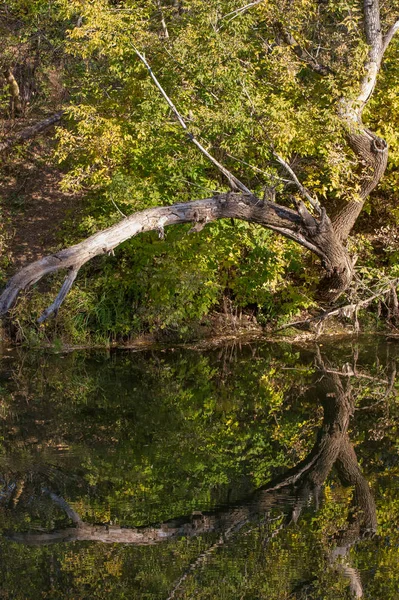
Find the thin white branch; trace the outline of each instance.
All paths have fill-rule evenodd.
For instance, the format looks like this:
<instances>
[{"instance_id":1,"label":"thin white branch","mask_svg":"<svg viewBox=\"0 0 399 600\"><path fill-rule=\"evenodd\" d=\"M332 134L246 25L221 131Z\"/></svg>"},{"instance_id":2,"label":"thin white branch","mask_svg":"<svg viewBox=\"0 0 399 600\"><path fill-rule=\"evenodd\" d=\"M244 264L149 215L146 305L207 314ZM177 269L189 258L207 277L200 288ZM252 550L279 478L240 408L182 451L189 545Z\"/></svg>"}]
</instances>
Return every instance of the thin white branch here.
<instances>
[{"instance_id":1,"label":"thin white branch","mask_svg":"<svg viewBox=\"0 0 399 600\"><path fill-rule=\"evenodd\" d=\"M382 53L384 54L396 32L399 31L399 18L391 27L386 34L383 39Z\"/></svg>"},{"instance_id":2,"label":"thin white branch","mask_svg":"<svg viewBox=\"0 0 399 600\"><path fill-rule=\"evenodd\" d=\"M163 31L163 36L165 39L169 39L169 34L164 16L160 0L156 0L156 4L160 14L161 19L161 23Z\"/></svg>"},{"instance_id":3,"label":"thin white branch","mask_svg":"<svg viewBox=\"0 0 399 600\"><path fill-rule=\"evenodd\" d=\"M295 182L291 180L282 178L275 175L271 173L269 173L243 160L239 159L235 157L229 153L226 153L227 156L232 159L240 163L249 167L253 170L259 173L264 175L270 179L274 180L275 181L280 181L286 183L295 184Z\"/></svg>"},{"instance_id":4,"label":"thin white branch","mask_svg":"<svg viewBox=\"0 0 399 600\"><path fill-rule=\"evenodd\" d=\"M115 202L111 196L111 201L118 212L123 218L125 218L128 216L124 214L120 209Z\"/></svg>"},{"instance_id":5,"label":"thin white branch","mask_svg":"<svg viewBox=\"0 0 399 600\"><path fill-rule=\"evenodd\" d=\"M321 206L317 198L313 198L305 187L301 183L293 170L287 162L273 150L273 154L276 159L285 169L291 176L293 181L298 188L302 195L306 198L317 213L317 214L321 214Z\"/></svg>"},{"instance_id":6,"label":"thin white branch","mask_svg":"<svg viewBox=\"0 0 399 600\"><path fill-rule=\"evenodd\" d=\"M219 170L228 180L231 186L235 190L239 190L247 194L253 195L251 191L231 173L209 153L188 129L188 128L183 118L163 88L154 74L144 55L141 53L133 46L136 53L147 69L156 86L175 115L181 126L187 133L189 139Z\"/></svg>"},{"instance_id":7,"label":"thin white branch","mask_svg":"<svg viewBox=\"0 0 399 600\"><path fill-rule=\"evenodd\" d=\"M222 16L221 19L226 19L230 17L235 18L236 16L245 12L251 8L258 5L265 0L254 0L254 1L227 14Z\"/></svg>"}]
</instances>

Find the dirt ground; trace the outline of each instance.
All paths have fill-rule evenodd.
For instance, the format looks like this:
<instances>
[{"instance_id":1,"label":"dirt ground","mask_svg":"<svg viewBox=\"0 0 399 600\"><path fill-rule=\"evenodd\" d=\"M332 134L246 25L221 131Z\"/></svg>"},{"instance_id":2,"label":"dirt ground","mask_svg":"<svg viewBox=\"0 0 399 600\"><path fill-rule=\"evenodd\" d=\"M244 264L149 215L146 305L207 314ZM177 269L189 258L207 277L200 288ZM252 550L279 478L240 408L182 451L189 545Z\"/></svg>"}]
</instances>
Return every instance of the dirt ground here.
<instances>
[{"instance_id":1,"label":"dirt ground","mask_svg":"<svg viewBox=\"0 0 399 600\"><path fill-rule=\"evenodd\" d=\"M82 194L62 191L60 187L62 173L51 161L52 144L50 139L45 138L21 149L11 149L9 157L4 157L0 175L1 189L1 206L5 229L7 260L7 273L11 274L23 265L59 248L61 241L61 233L65 221L73 221L73 217L80 212Z\"/></svg>"}]
</instances>

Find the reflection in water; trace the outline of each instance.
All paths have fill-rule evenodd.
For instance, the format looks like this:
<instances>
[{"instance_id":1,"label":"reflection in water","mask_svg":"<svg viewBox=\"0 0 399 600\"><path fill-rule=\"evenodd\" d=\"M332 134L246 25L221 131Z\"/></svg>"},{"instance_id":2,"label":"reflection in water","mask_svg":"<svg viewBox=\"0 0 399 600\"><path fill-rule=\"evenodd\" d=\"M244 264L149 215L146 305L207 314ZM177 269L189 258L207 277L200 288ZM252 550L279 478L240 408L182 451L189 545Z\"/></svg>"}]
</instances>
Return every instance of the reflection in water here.
<instances>
[{"instance_id":1,"label":"reflection in water","mask_svg":"<svg viewBox=\"0 0 399 600\"><path fill-rule=\"evenodd\" d=\"M133 586L129 589L143 598L192 598L192 581L228 549L231 554L255 534L262 537L263 553L287 532L296 537L303 513L307 537L315 517L308 509L312 505L324 515L324 536L321 567L348 582L352 597L364 597L362 579L350 552L357 542L373 538L377 530L377 509L370 487L358 464L349 431L356 404L365 415L384 409L383 428L393 424L386 410L395 384L396 359L392 352L383 365L378 351L370 358L370 346L360 350L345 347L322 352L320 347L298 353L284 347L245 349L243 354L188 358L182 353L170 362L161 355L146 356L134 364L126 354L113 359L106 367L111 379L98 378L98 362L83 374L62 369L54 379L46 379L42 388L22 377L18 380L7 377L10 396L4 416L5 426L17 429L5 436L0 498L6 516L4 544L16 543L41 547L68 542L91 542L157 547L164 541L174 554L181 552L181 544L200 538L203 543L169 584L159 586L155 596ZM159 516L157 524L147 525L142 511L133 510L127 518L119 516L117 524L98 516L107 501L110 486L119 496L128 486L141 484L155 488L165 486L166 495L160 494ZM276 585L262 592L258 586L257 598L347 598L345 589L331 588L331 595L320 591L321 572L307 568L307 572L293 578L284 592ZM41 412L40 400L28 418L21 415L20 399L32 401L34 393L65 391L65 374L77 377L76 384L84 390L78 394L73 384L66 396L72 410L46 417ZM203 597L252 598L250 586L243 584L240 597L230 581L222 595L216 583L211 597L206 583ZM350 491L338 513L328 496L339 484ZM166 461L180 461L179 452L186 451L195 455L192 463L175 467ZM72 415L92 420L89 434L75 421L63 421ZM94 521L87 512L87 494L100 494L93 500L97 510ZM140 474L130 470L130 461L140 469L159 472L140 481ZM221 494L217 502L206 501L206 484ZM186 487L168 480L195 472ZM268 484L257 486L255 472L270 475ZM21 453L13 453L7 442L17 443L24 437ZM120 385L118 407L108 401L115 398L115 381ZM132 407L132 394L138 403L146 388L141 407ZM174 411L163 425L165 432L160 432L162 416ZM51 436L45 426L57 422L58 426ZM382 436L378 424L371 431L376 438ZM172 504L167 490L178 488ZM251 477L242 485L243 474L250 469ZM30 526L41 515L44 525ZM133 439L126 433L135 422ZM198 473L205 481L203 490L198 482ZM312 552L312 540L308 539L306 550ZM156 445L155 455L144 450ZM58 448L57 459L48 448ZM95 451L87 453L87 447L94 443ZM316 401L322 406L322 415L318 413ZM305 421L299 405L305 406ZM134 527L134 518L144 523ZM126 467L118 467L118 457ZM334 486L326 481L333 476ZM221 482L229 475L227 486ZM232 582L238 574L230 573Z\"/></svg>"}]
</instances>

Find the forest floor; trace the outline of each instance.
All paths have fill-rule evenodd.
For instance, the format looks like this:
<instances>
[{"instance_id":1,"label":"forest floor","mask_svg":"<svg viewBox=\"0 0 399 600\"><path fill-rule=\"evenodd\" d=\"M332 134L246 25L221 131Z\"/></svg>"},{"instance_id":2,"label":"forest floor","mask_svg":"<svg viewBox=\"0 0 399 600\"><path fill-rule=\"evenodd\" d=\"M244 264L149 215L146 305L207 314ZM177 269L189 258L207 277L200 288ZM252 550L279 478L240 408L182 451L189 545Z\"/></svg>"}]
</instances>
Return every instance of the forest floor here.
<instances>
[{"instance_id":1,"label":"forest floor","mask_svg":"<svg viewBox=\"0 0 399 600\"><path fill-rule=\"evenodd\" d=\"M60 188L62 173L49 160L50 149L45 141L33 145L19 157L14 154L11 162L3 164L1 175L1 197L3 218L5 223L5 251L7 255L7 265L4 265L8 276L24 265L54 250L59 246L61 230L65 222L73 222L75 216L80 212L82 194L66 192Z\"/></svg>"}]
</instances>

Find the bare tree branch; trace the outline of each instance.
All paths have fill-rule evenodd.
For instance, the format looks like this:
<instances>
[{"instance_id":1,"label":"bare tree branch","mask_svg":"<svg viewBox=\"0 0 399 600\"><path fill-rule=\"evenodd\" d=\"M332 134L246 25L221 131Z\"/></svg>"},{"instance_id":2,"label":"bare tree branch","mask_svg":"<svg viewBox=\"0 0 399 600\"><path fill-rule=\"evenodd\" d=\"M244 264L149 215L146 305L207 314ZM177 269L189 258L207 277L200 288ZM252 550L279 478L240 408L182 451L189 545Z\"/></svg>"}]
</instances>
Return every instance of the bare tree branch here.
<instances>
[{"instance_id":1,"label":"bare tree branch","mask_svg":"<svg viewBox=\"0 0 399 600\"><path fill-rule=\"evenodd\" d=\"M293 51L300 60L304 62L307 66L320 75L325 76L330 74L334 74L331 68L318 62L316 59L299 44L290 31L286 30L282 23L278 22L276 26L283 39L284 42L291 47Z\"/></svg>"},{"instance_id":2,"label":"bare tree branch","mask_svg":"<svg viewBox=\"0 0 399 600\"><path fill-rule=\"evenodd\" d=\"M191 574L203 564L215 551L226 543L246 522L245 519L243 522L234 524L227 528L219 537L217 541L199 555L188 567L183 573L174 586L167 599L168 600L175 598L177 592L187 578Z\"/></svg>"},{"instance_id":3,"label":"bare tree branch","mask_svg":"<svg viewBox=\"0 0 399 600\"><path fill-rule=\"evenodd\" d=\"M385 296L391 292L392 286L399 286L399 279L394 279L381 289L378 290L368 297L355 303L347 304L339 307L324 311L318 315L305 320L292 322L283 325L274 331L277 332L292 327L303 329L312 323L316 323L320 324L331 317L338 316L347 318L351 318L360 308L364 308L371 304L376 299L380 297Z\"/></svg>"},{"instance_id":4,"label":"bare tree branch","mask_svg":"<svg viewBox=\"0 0 399 600\"><path fill-rule=\"evenodd\" d=\"M64 498L54 493L51 490L45 489L43 491L48 494L54 503L56 504L66 513L68 517L74 524L78 526L83 523L83 522L79 514L74 511Z\"/></svg>"},{"instance_id":5,"label":"bare tree branch","mask_svg":"<svg viewBox=\"0 0 399 600\"><path fill-rule=\"evenodd\" d=\"M57 313L60 307L66 296L70 290L75 280L80 268L79 263L71 268L69 273L66 278L56 298L52 304L45 310L39 318L38 321L39 324L43 322L53 313Z\"/></svg>"},{"instance_id":6,"label":"bare tree branch","mask_svg":"<svg viewBox=\"0 0 399 600\"><path fill-rule=\"evenodd\" d=\"M245 193L251 194L251 191L221 164L209 153L188 129L188 128L183 118L157 79L144 55L141 53L133 46L136 53L147 69L156 86L175 115L181 126L187 133L188 138L219 170L228 180L233 190L240 190Z\"/></svg>"},{"instance_id":7,"label":"bare tree branch","mask_svg":"<svg viewBox=\"0 0 399 600\"><path fill-rule=\"evenodd\" d=\"M251 8L256 6L265 0L254 0L254 1L235 10L222 16L221 19L227 19L231 20L235 18L237 16L244 13L245 12Z\"/></svg>"},{"instance_id":8,"label":"bare tree branch","mask_svg":"<svg viewBox=\"0 0 399 600\"><path fill-rule=\"evenodd\" d=\"M160 0L156 0L156 4L160 14L161 19L161 23L163 31L163 36L165 39L169 39L169 34L164 16Z\"/></svg>"},{"instance_id":9,"label":"bare tree branch","mask_svg":"<svg viewBox=\"0 0 399 600\"><path fill-rule=\"evenodd\" d=\"M273 155L276 159L285 169L289 173L293 180L293 181L298 188L302 195L308 200L311 205L315 210L317 214L321 214L321 206L317 198L313 198L308 191L300 182L298 178L293 170L287 162L273 150Z\"/></svg>"},{"instance_id":10,"label":"bare tree branch","mask_svg":"<svg viewBox=\"0 0 399 600\"><path fill-rule=\"evenodd\" d=\"M397 31L399 31L399 18L391 27L386 34L383 39L382 53L384 54L393 38Z\"/></svg>"}]
</instances>

